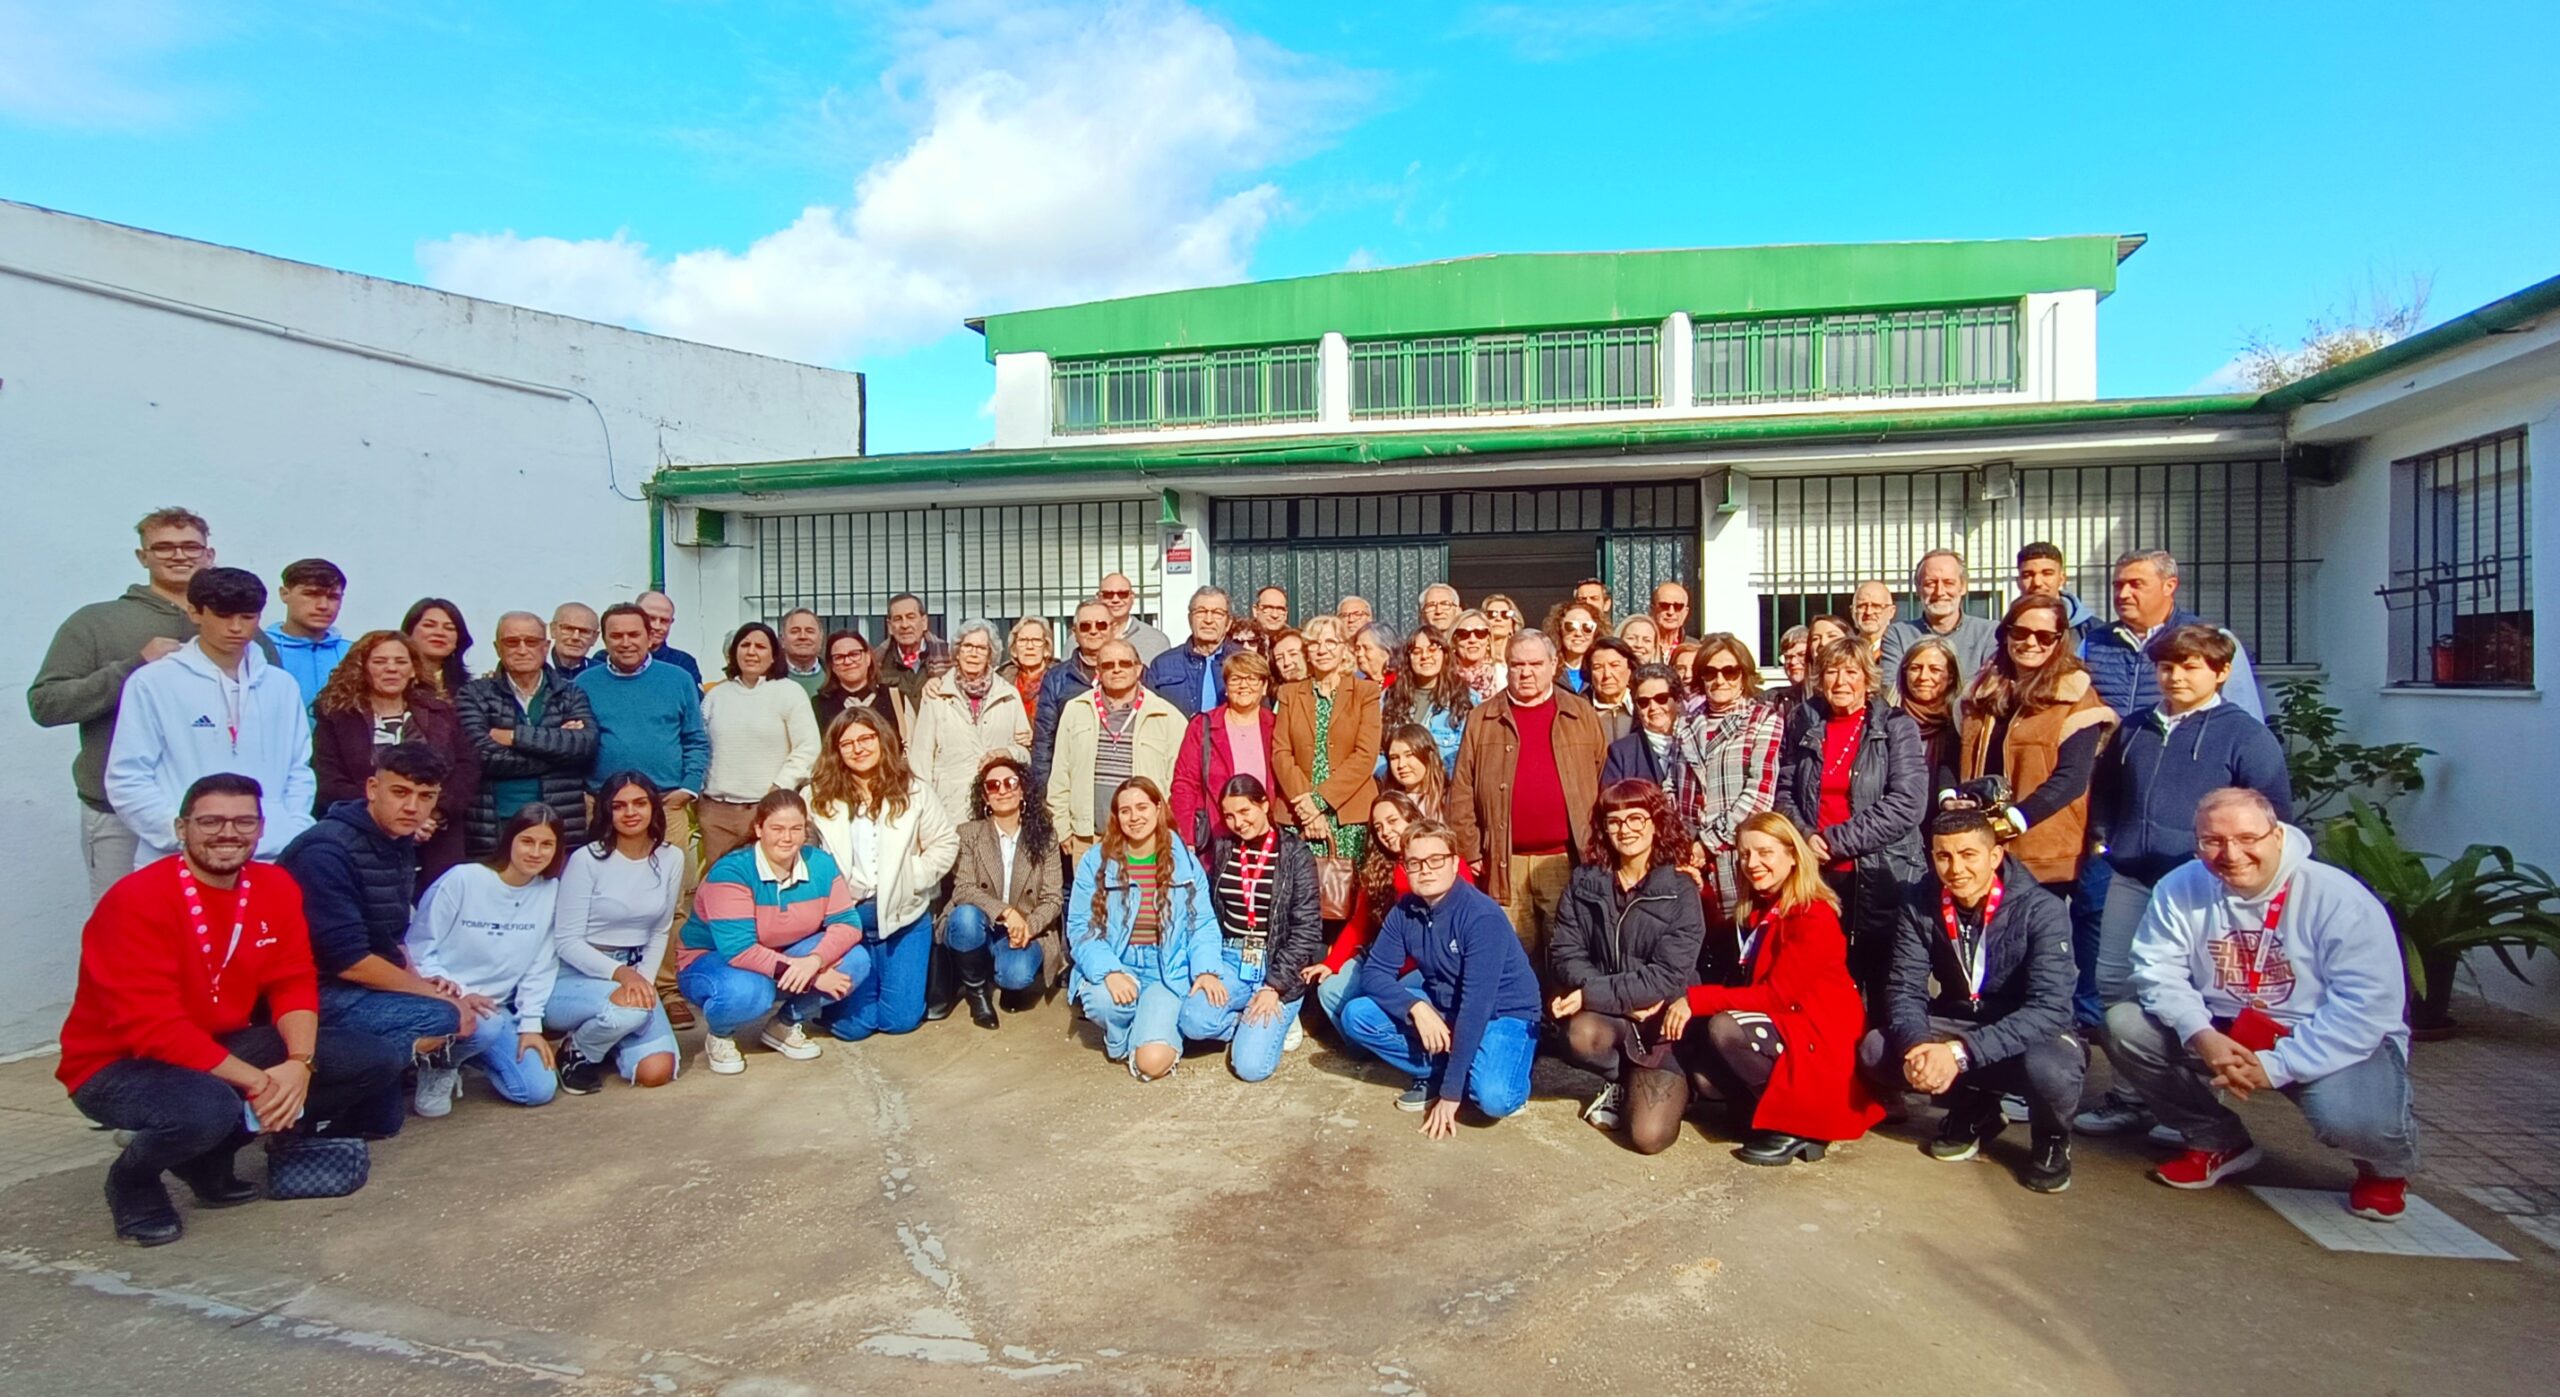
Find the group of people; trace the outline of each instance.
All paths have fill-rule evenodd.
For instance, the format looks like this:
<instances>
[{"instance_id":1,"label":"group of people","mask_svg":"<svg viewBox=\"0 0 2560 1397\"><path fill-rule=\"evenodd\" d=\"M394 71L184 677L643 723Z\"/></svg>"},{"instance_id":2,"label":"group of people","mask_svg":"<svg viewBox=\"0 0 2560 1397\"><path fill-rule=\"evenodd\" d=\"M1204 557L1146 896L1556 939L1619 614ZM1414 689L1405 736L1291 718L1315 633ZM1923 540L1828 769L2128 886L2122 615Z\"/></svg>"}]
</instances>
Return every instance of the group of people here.
<instances>
[{"instance_id":1,"label":"group of people","mask_svg":"<svg viewBox=\"0 0 2560 1397\"><path fill-rule=\"evenodd\" d=\"M212 1207L255 1197L232 1163L253 1138L394 1135L407 1114L445 1115L469 1070L511 1104L675 1080L693 1027L712 1074L746 1071L748 1038L786 1063L956 1012L987 1030L1057 994L1137 1081L1161 1080L1210 1043L1245 1082L1274 1076L1315 1015L1344 1049L1388 1064L1429 1138L1522 1109L1541 1052L1598 1078L1583 1117L1649 1154L1672 1146L1696 1103L1720 1101L1749 1164L1815 1161L1927 1094L1945 1108L1927 1152L1960 1161L2023 1118L2030 1188L2068 1187L2072 1136L2155 1128L2177 1152L2154 1172L2174 1187L2205 1188L2258 1159L2227 1099L2280 1090L2359 1165L2355 1210L2395 1218L2415 1155L2396 938L2369 892L2310 856L2238 642L2178 607L2175 559L2147 551L2117 561L2110 618L2070 597L2059 551L2034 544L2017 557L2018 596L1996 623L1968 612L1964 560L1933 551L1914 570L1915 618L1880 581L1776 644L1788 682L1764 685L1758 648L1733 633L1693 634L1687 589L1667 582L1631 617L1592 579L1533 626L1518 601L1432 584L1398 624L1358 597L1296 622L1285 590L1194 592L1178 640L1140 618L1130 578L1104 576L1055 655L1046 621L965 620L941 637L921 597L893 598L879 643L803 609L734 630L715 676L671 644L668 597L497 617L494 670L473 677L461 608L425 598L393 629L338 635L347 575L319 558L285 567L274 627L262 578L217 564L201 517L163 509L139 525L145 582L66 621L28 697L38 723L79 725L82 837L95 897L59 1075L84 1113L131 1135L106 1184L118 1235L148 1245L180 1235L165 1175ZM2114 1087L2081 1109L2090 1049L2109 1054Z\"/></svg>"}]
</instances>

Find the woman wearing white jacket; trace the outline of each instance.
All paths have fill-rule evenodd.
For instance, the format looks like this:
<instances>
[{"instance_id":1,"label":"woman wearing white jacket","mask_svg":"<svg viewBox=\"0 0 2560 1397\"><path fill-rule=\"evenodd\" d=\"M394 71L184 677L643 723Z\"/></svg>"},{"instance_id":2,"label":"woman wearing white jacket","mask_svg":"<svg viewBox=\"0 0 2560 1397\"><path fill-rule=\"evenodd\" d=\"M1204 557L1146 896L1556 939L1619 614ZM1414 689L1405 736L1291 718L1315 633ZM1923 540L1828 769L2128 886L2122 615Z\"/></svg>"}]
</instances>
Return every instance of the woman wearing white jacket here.
<instances>
[{"instance_id":1,"label":"woman wearing white jacket","mask_svg":"<svg viewBox=\"0 0 2560 1397\"><path fill-rule=\"evenodd\" d=\"M930 901L958 856L958 835L934 789L912 773L897 733L877 713L857 706L830 722L815 774L803 794L811 812L812 833L838 864L859 902L858 918L871 953L871 972L848 993L846 1011L828 1026L837 1037L856 1042L878 1032L903 1034L922 1024L933 941Z\"/></svg>"},{"instance_id":2,"label":"woman wearing white jacket","mask_svg":"<svg viewBox=\"0 0 2560 1397\"><path fill-rule=\"evenodd\" d=\"M983 760L1000 753L1028 761L1034 726L1019 692L996 673L997 643L995 627L984 619L963 621L951 641L953 667L928 679L921 688L910 727L909 762L916 775L932 786L945 812L967 811Z\"/></svg>"}]
</instances>

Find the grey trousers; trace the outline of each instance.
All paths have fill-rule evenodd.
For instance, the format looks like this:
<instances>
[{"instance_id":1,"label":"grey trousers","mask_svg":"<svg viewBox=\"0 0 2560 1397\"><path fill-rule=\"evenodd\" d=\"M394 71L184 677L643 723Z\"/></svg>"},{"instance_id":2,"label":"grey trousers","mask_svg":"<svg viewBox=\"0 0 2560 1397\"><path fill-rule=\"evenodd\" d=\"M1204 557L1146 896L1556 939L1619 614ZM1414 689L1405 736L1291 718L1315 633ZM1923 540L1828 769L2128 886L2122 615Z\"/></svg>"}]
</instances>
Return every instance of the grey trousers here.
<instances>
[{"instance_id":1,"label":"grey trousers","mask_svg":"<svg viewBox=\"0 0 2560 1397\"><path fill-rule=\"evenodd\" d=\"M2352 1066L2316 1080L2292 1082L2278 1089L2301 1109L2316 1139L2351 1156L2384 1177L2406 1178L2418 1168L2419 1158L2407 1057L2396 1040L2386 1039L2373 1055ZM2112 1061L2119 1076L2131 1084L2161 1122L2181 1132L2190 1148L2221 1152L2247 1148L2252 1140L2240 1117L2216 1098L2201 1059L2137 1003L2120 1003L2109 1009L2108 1023Z\"/></svg>"},{"instance_id":2,"label":"grey trousers","mask_svg":"<svg viewBox=\"0 0 2560 1397\"><path fill-rule=\"evenodd\" d=\"M132 829L115 813L98 810L83 801L80 805L81 839L92 904L97 903L114 884L135 870L139 849L138 839Z\"/></svg>"}]
</instances>

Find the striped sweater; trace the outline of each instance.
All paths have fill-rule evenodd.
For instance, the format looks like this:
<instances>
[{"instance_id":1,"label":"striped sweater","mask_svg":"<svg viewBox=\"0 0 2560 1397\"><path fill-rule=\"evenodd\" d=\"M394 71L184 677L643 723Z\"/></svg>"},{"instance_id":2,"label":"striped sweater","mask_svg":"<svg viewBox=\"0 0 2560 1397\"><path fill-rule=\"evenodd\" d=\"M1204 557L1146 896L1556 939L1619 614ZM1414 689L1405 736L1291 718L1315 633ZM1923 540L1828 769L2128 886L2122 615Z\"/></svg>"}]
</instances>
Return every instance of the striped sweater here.
<instances>
[{"instance_id":1,"label":"striped sweater","mask_svg":"<svg viewBox=\"0 0 2560 1397\"><path fill-rule=\"evenodd\" d=\"M811 935L824 933L815 951L822 964L832 968L858 941L857 902L832 856L815 844L802 850L798 866L780 875L766 863L759 845L751 843L721 858L705 876L696 891L693 914L683 928L679 967L707 954L718 954L738 969L777 976L788 963L782 951Z\"/></svg>"}]
</instances>

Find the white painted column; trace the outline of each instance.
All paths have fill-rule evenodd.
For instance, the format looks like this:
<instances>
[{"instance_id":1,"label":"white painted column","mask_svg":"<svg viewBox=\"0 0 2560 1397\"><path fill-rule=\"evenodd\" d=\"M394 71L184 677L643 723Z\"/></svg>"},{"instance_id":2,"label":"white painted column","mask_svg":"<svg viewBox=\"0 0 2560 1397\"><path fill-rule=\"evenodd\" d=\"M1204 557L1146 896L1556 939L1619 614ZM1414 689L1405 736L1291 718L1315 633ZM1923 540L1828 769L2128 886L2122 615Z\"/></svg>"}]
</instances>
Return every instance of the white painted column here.
<instances>
[{"instance_id":1,"label":"white painted column","mask_svg":"<svg viewBox=\"0 0 2560 1397\"><path fill-rule=\"evenodd\" d=\"M1666 318L1660 331L1663 355L1661 404L1666 408L1685 409L1694 406L1694 358L1695 342L1692 319L1688 313L1675 311Z\"/></svg>"},{"instance_id":2,"label":"white painted column","mask_svg":"<svg viewBox=\"0 0 2560 1397\"><path fill-rule=\"evenodd\" d=\"M2095 401L2097 394L2097 294L2085 289L2055 293L2040 293L2026 296L2022 313L2024 337L2022 391L2029 400L2053 402Z\"/></svg>"},{"instance_id":3,"label":"white painted column","mask_svg":"<svg viewBox=\"0 0 2560 1397\"><path fill-rule=\"evenodd\" d=\"M1035 447L1049 444L1052 438L1052 363L1048 353L1037 351L1000 354L995 360L996 380L993 407L995 422L994 445L999 448Z\"/></svg>"},{"instance_id":4,"label":"white painted column","mask_svg":"<svg viewBox=\"0 0 2560 1397\"><path fill-rule=\"evenodd\" d=\"M1347 339L1339 332L1326 332L1320 342L1319 422L1327 426L1347 428L1351 422L1351 385L1350 356Z\"/></svg>"},{"instance_id":5,"label":"white painted column","mask_svg":"<svg viewBox=\"0 0 2560 1397\"><path fill-rule=\"evenodd\" d=\"M1759 623L1758 594L1750 579L1760 564L1760 529L1748 506L1728 516L1715 513L1725 494L1724 472L1711 472L1702 485L1700 559L1700 573L1692 602L1693 623L1698 634L1728 631L1757 647ZM1734 488L1747 498L1747 483L1737 479Z\"/></svg>"}]
</instances>

